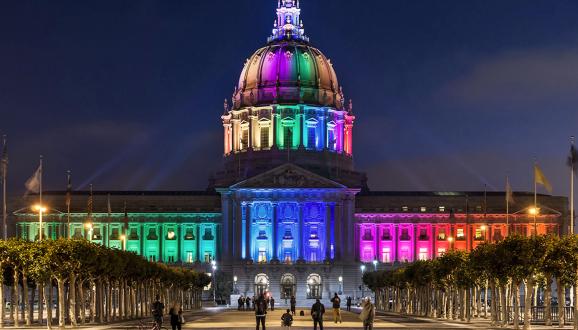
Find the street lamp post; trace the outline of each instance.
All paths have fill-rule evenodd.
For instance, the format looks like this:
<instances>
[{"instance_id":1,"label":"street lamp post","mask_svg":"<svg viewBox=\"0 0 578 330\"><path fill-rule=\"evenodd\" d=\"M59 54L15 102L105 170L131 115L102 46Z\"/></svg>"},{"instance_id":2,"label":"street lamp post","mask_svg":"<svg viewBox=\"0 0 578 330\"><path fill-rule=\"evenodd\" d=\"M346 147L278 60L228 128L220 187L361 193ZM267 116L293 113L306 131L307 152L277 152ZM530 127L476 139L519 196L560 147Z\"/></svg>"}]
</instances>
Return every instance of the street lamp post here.
<instances>
[{"instance_id":1,"label":"street lamp post","mask_svg":"<svg viewBox=\"0 0 578 330\"><path fill-rule=\"evenodd\" d=\"M85 224L86 232L86 239L89 239L87 240L92 241L92 231L93 227L92 223L89 222Z\"/></svg>"},{"instance_id":2,"label":"street lamp post","mask_svg":"<svg viewBox=\"0 0 578 330\"><path fill-rule=\"evenodd\" d=\"M121 241L121 248L124 252L126 248L126 235L122 234L120 237Z\"/></svg>"},{"instance_id":3,"label":"street lamp post","mask_svg":"<svg viewBox=\"0 0 578 330\"><path fill-rule=\"evenodd\" d=\"M40 204L34 206L34 210L38 211L39 213L39 240L41 241L43 238L43 212L44 214L47 210L46 207Z\"/></svg>"},{"instance_id":4,"label":"street lamp post","mask_svg":"<svg viewBox=\"0 0 578 330\"><path fill-rule=\"evenodd\" d=\"M538 207L534 206L535 207L531 207L528 209L528 213L533 216L534 228L534 235L537 235L537 215L539 214L540 210Z\"/></svg>"},{"instance_id":5,"label":"street lamp post","mask_svg":"<svg viewBox=\"0 0 578 330\"><path fill-rule=\"evenodd\" d=\"M343 277L341 276L338 277L339 285L339 294L342 294L343 292Z\"/></svg>"},{"instance_id":6,"label":"street lamp post","mask_svg":"<svg viewBox=\"0 0 578 330\"><path fill-rule=\"evenodd\" d=\"M215 273L217 268L215 259L211 262L212 266L212 271L213 289L213 300L216 306L216 282Z\"/></svg>"},{"instance_id":7,"label":"street lamp post","mask_svg":"<svg viewBox=\"0 0 578 330\"><path fill-rule=\"evenodd\" d=\"M372 262L374 267L374 271L377 271L377 268L378 262L375 258Z\"/></svg>"},{"instance_id":8,"label":"street lamp post","mask_svg":"<svg viewBox=\"0 0 578 330\"><path fill-rule=\"evenodd\" d=\"M453 248L453 237L449 236L451 237L448 237L449 247L450 250L454 249Z\"/></svg>"},{"instance_id":9,"label":"street lamp post","mask_svg":"<svg viewBox=\"0 0 578 330\"><path fill-rule=\"evenodd\" d=\"M233 278L234 283L233 283L234 285L234 289L233 287L234 293L235 294L237 294L237 283L238 277L235 275Z\"/></svg>"}]
</instances>

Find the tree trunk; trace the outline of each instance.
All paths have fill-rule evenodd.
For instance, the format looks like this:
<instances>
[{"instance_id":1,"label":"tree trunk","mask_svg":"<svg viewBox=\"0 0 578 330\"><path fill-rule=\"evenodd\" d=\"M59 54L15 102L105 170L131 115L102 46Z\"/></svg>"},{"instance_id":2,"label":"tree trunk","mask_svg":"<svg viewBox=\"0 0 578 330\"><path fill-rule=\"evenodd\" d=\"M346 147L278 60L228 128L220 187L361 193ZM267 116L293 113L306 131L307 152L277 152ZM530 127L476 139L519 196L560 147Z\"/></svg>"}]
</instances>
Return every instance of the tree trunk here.
<instances>
[{"instance_id":1,"label":"tree trunk","mask_svg":"<svg viewBox=\"0 0 578 330\"><path fill-rule=\"evenodd\" d=\"M80 305L80 320L81 324L85 324L86 320L86 301L84 287L83 285L84 281L79 281L78 286L78 290Z\"/></svg>"},{"instance_id":2,"label":"tree trunk","mask_svg":"<svg viewBox=\"0 0 578 330\"><path fill-rule=\"evenodd\" d=\"M34 322L34 303L36 296L36 288L32 286L31 295L28 306L29 306L28 311L28 312L30 316L30 321L32 325ZM36 285L38 284L36 283L35 283ZM1 298L1 294L0 296Z\"/></svg>"},{"instance_id":3,"label":"tree trunk","mask_svg":"<svg viewBox=\"0 0 578 330\"><path fill-rule=\"evenodd\" d=\"M47 308L47 328L50 329L52 328L52 309L53 305L52 302L53 298L52 285L52 281L51 279L47 281L47 285L46 288L48 292L47 296L47 300L46 304Z\"/></svg>"},{"instance_id":4,"label":"tree trunk","mask_svg":"<svg viewBox=\"0 0 578 330\"><path fill-rule=\"evenodd\" d=\"M519 328L519 303L520 299L519 290L519 283L513 283L513 287L512 294L515 299L515 301L513 305L514 311L514 321L513 319L514 325L514 329L518 330Z\"/></svg>"},{"instance_id":5,"label":"tree trunk","mask_svg":"<svg viewBox=\"0 0 578 330\"><path fill-rule=\"evenodd\" d=\"M122 320L123 320L125 315L124 314L124 293L123 282L124 281L120 280L118 282L118 299L119 319Z\"/></svg>"},{"instance_id":6,"label":"tree trunk","mask_svg":"<svg viewBox=\"0 0 578 330\"><path fill-rule=\"evenodd\" d=\"M4 294L4 279L1 273L0 276L0 323L0 328L4 328L5 314ZM2 269L1 265L0 264L0 269Z\"/></svg>"},{"instance_id":7,"label":"tree trunk","mask_svg":"<svg viewBox=\"0 0 578 330\"><path fill-rule=\"evenodd\" d=\"M551 300L552 280L551 276L547 275L546 276L546 280L544 292L544 313L545 325L547 326L551 326L552 324L551 307Z\"/></svg>"},{"instance_id":8,"label":"tree trunk","mask_svg":"<svg viewBox=\"0 0 578 330\"><path fill-rule=\"evenodd\" d=\"M94 281L90 281L90 296L91 300L90 309L90 322L94 323L95 321L96 323L96 285Z\"/></svg>"},{"instance_id":9,"label":"tree trunk","mask_svg":"<svg viewBox=\"0 0 578 330\"><path fill-rule=\"evenodd\" d=\"M560 279L556 279L557 288L558 310L558 325L560 328L564 326L565 322L565 290L565 286L561 283Z\"/></svg>"},{"instance_id":10,"label":"tree trunk","mask_svg":"<svg viewBox=\"0 0 578 330\"><path fill-rule=\"evenodd\" d=\"M19 308L19 301L18 297L19 293L19 279L18 272L16 268L14 268L13 275L13 281L14 281L12 294L11 311L11 317L14 323L14 326L17 327L19 326L19 314L18 316Z\"/></svg>"},{"instance_id":11,"label":"tree trunk","mask_svg":"<svg viewBox=\"0 0 578 330\"><path fill-rule=\"evenodd\" d=\"M578 289L578 282L577 280L574 284L573 297L573 310L574 308L573 315L573 328L574 330L578 330Z\"/></svg>"},{"instance_id":12,"label":"tree trunk","mask_svg":"<svg viewBox=\"0 0 578 330\"><path fill-rule=\"evenodd\" d=\"M509 303L509 301L507 297L507 285L503 285L499 288L501 288L501 294L500 294L502 309L502 326L507 326L509 323L510 313L509 309L510 307L508 301Z\"/></svg>"},{"instance_id":13,"label":"tree trunk","mask_svg":"<svg viewBox=\"0 0 578 330\"><path fill-rule=\"evenodd\" d=\"M64 328L65 326L65 314L66 310L65 305L65 279L60 277L57 278L58 290L58 320L59 328Z\"/></svg>"},{"instance_id":14,"label":"tree trunk","mask_svg":"<svg viewBox=\"0 0 578 330\"><path fill-rule=\"evenodd\" d=\"M76 276L74 273L70 275L69 282L69 317L72 328L77 326L76 313L76 286L77 288L76 281Z\"/></svg>"},{"instance_id":15,"label":"tree trunk","mask_svg":"<svg viewBox=\"0 0 578 330\"><path fill-rule=\"evenodd\" d=\"M22 293L22 298L23 308L22 312L25 313L24 319L27 326L31 326L31 314L29 310L29 305L28 285L27 280L28 282L27 273L24 271L22 271L23 288Z\"/></svg>"},{"instance_id":16,"label":"tree trunk","mask_svg":"<svg viewBox=\"0 0 578 330\"><path fill-rule=\"evenodd\" d=\"M43 324L44 314L44 296L45 298L44 291L44 285L41 281L37 283L38 293L38 321L41 326Z\"/></svg>"},{"instance_id":17,"label":"tree trunk","mask_svg":"<svg viewBox=\"0 0 578 330\"><path fill-rule=\"evenodd\" d=\"M524 310L524 322L523 329L526 330L532 329L531 328L530 322L531 320L532 295L534 287L534 282L532 278L531 277L526 280L524 284L525 286L525 297Z\"/></svg>"},{"instance_id":18,"label":"tree trunk","mask_svg":"<svg viewBox=\"0 0 578 330\"><path fill-rule=\"evenodd\" d=\"M467 288L466 291L466 320L469 324L471 322L472 312L472 303L471 305L472 299L472 288Z\"/></svg>"}]
</instances>

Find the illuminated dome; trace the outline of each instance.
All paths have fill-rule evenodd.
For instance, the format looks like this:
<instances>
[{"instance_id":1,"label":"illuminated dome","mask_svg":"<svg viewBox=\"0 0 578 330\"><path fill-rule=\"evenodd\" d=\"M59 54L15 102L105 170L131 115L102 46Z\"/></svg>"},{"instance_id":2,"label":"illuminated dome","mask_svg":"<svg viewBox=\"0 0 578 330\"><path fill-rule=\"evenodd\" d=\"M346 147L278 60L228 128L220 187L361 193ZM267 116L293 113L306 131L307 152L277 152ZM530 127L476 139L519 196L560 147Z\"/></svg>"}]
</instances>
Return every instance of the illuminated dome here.
<instances>
[{"instance_id":1,"label":"illuminated dome","mask_svg":"<svg viewBox=\"0 0 578 330\"><path fill-rule=\"evenodd\" d=\"M257 50L246 62L240 76L238 86L234 96L233 105L234 109L249 106L255 106L271 104L300 104L328 106L340 109L343 107L343 96L339 86L337 78L331 62L317 49L311 46L307 42L300 40L286 40L282 39L273 41L266 46Z\"/></svg>"},{"instance_id":2,"label":"illuminated dome","mask_svg":"<svg viewBox=\"0 0 578 330\"><path fill-rule=\"evenodd\" d=\"M239 109L245 107L278 104L299 104L329 107L340 109L344 107L343 95L331 62L317 49L309 45L309 39L304 33L303 25L300 15L299 1L291 0L282 0L278 2L277 17L274 23L272 34L268 39L268 45L259 49L246 61L233 96L233 109Z\"/></svg>"}]
</instances>

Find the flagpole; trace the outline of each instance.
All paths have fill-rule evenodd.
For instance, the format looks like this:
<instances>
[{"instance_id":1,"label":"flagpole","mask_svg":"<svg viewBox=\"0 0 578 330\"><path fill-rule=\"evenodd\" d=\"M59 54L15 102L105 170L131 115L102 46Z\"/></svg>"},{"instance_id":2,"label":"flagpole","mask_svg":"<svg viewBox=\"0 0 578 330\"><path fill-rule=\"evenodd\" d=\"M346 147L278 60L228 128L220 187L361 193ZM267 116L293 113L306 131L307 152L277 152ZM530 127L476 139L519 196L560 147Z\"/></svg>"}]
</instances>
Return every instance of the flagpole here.
<instances>
[{"instance_id":1,"label":"flagpole","mask_svg":"<svg viewBox=\"0 0 578 330\"><path fill-rule=\"evenodd\" d=\"M70 214L71 196L71 186L70 188L71 182L71 172L69 169L67 172L67 221L66 234L66 238L70 238Z\"/></svg>"},{"instance_id":2,"label":"flagpole","mask_svg":"<svg viewBox=\"0 0 578 330\"><path fill-rule=\"evenodd\" d=\"M509 216L509 196L511 189L509 182L509 178L507 175L506 177L506 220L507 231L507 235L508 237L510 233Z\"/></svg>"},{"instance_id":3,"label":"flagpole","mask_svg":"<svg viewBox=\"0 0 578 330\"><path fill-rule=\"evenodd\" d=\"M571 177L570 182L570 235L574 235L574 161L571 161L570 164L571 168L570 173ZM574 136L571 136L571 150L573 150L574 146ZM572 154L571 157L573 156Z\"/></svg>"},{"instance_id":4,"label":"flagpole","mask_svg":"<svg viewBox=\"0 0 578 330\"><path fill-rule=\"evenodd\" d=\"M40 170L39 175L39 240L42 241L43 237L43 214L42 193L42 186L43 166L43 157L41 154L40 158L40 162L39 166Z\"/></svg>"},{"instance_id":5,"label":"flagpole","mask_svg":"<svg viewBox=\"0 0 578 330\"><path fill-rule=\"evenodd\" d=\"M538 209L537 206L537 187L536 172L536 168L537 164L535 161L534 168L534 207L535 211L533 212L534 230L534 234L537 235L537 226L536 217Z\"/></svg>"},{"instance_id":6,"label":"flagpole","mask_svg":"<svg viewBox=\"0 0 578 330\"><path fill-rule=\"evenodd\" d=\"M6 194L7 190L7 168L8 164L7 153L7 138L4 134L2 138L3 142L3 148L2 161L1 159L2 165L2 179L3 201L3 208L2 212L3 218L3 236L4 240L7 240L7 198Z\"/></svg>"}]
</instances>

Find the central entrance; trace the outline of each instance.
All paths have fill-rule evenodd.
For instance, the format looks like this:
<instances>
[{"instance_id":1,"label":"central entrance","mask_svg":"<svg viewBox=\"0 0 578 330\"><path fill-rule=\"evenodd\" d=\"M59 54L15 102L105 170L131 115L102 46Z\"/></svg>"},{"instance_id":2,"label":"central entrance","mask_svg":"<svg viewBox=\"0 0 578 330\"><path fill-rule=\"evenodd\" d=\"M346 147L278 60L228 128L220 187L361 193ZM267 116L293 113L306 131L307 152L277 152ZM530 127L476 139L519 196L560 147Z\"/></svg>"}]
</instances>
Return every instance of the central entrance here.
<instances>
[{"instance_id":1,"label":"central entrance","mask_svg":"<svg viewBox=\"0 0 578 330\"><path fill-rule=\"evenodd\" d=\"M289 299L296 294L296 284L295 277L293 274L287 273L281 277L281 299Z\"/></svg>"},{"instance_id":2,"label":"central entrance","mask_svg":"<svg viewBox=\"0 0 578 330\"><path fill-rule=\"evenodd\" d=\"M254 289L255 295L259 296L262 294L264 294L269 291L269 279L267 275L262 273L258 274L255 278L255 287Z\"/></svg>"}]
</instances>

